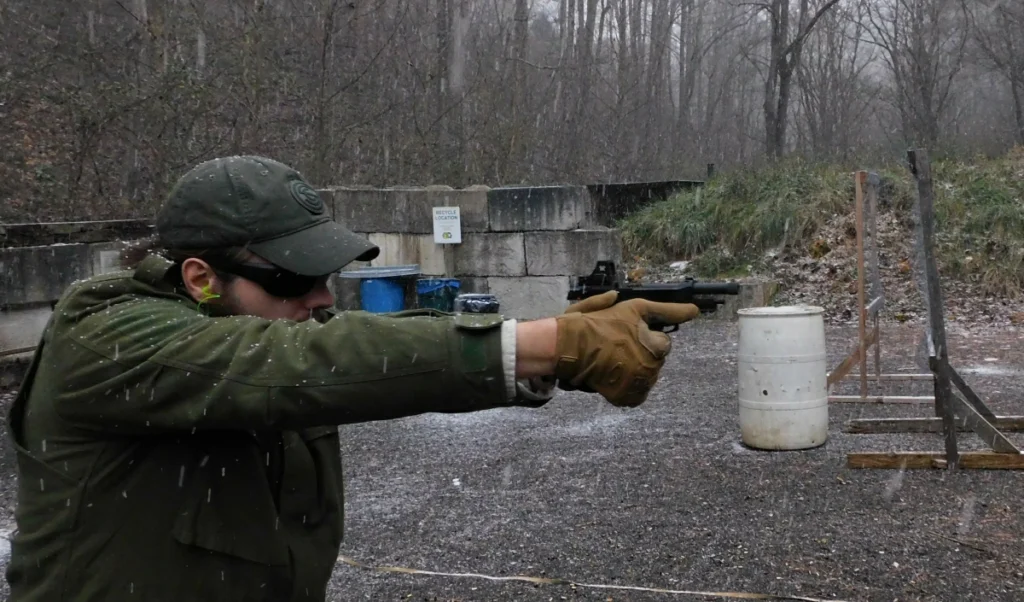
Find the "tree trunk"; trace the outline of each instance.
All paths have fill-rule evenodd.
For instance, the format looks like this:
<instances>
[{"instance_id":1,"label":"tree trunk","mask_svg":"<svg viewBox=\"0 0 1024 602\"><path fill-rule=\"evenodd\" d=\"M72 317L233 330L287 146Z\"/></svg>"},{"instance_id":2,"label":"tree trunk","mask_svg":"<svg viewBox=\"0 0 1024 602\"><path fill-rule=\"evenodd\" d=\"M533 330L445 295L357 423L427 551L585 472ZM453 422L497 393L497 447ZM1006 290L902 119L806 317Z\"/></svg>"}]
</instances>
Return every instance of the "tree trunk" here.
<instances>
[{"instance_id":1,"label":"tree trunk","mask_svg":"<svg viewBox=\"0 0 1024 602\"><path fill-rule=\"evenodd\" d=\"M328 82L333 76L331 65L334 25L335 27L336 0L321 0L322 8L321 36L319 54L319 77L314 118L314 139L311 177L315 183L326 185L329 177L330 157L333 153L333 146L329 130L333 122L330 109L333 104L328 97Z\"/></svg>"},{"instance_id":2,"label":"tree trunk","mask_svg":"<svg viewBox=\"0 0 1024 602\"><path fill-rule=\"evenodd\" d=\"M1024 91L1022 91L1022 82L1024 82L1024 73L1022 76L1014 79L1011 83L1011 87L1014 103L1014 108L1017 130L1017 134L1016 138L1018 144L1024 146L1024 97Z\"/></svg>"},{"instance_id":3,"label":"tree trunk","mask_svg":"<svg viewBox=\"0 0 1024 602\"><path fill-rule=\"evenodd\" d=\"M765 148L770 159L779 159L783 153L784 137L780 145L780 135L786 115L781 113L782 103L782 75L789 67L786 49L789 21L789 0L773 0L770 11L772 27L770 42L770 56L768 73L765 84L764 114L765 138Z\"/></svg>"},{"instance_id":4,"label":"tree trunk","mask_svg":"<svg viewBox=\"0 0 1024 602\"><path fill-rule=\"evenodd\" d=\"M828 0L818 8L813 16L809 16L809 0L801 0L796 34L791 42L789 38L790 0L772 0L770 11L772 30L770 43L771 53L768 76L765 86L765 96L764 107L765 119L766 151L770 158L775 159L781 158L785 151L789 104L790 100L793 74L799 63L804 42L821 16L837 4L838 0Z\"/></svg>"},{"instance_id":5,"label":"tree trunk","mask_svg":"<svg viewBox=\"0 0 1024 602\"><path fill-rule=\"evenodd\" d=\"M577 74L575 90L575 102L570 106L574 106L570 119L568 153L567 158L568 173L578 179L585 178L586 155L588 155L584 138L584 126L587 122L593 67L593 52L595 36L597 5L597 0L586 0L585 14L583 14L583 0L578 0L581 12L575 53L576 57Z\"/></svg>"},{"instance_id":6,"label":"tree trunk","mask_svg":"<svg viewBox=\"0 0 1024 602\"><path fill-rule=\"evenodd\" d=\"M629 131L627 123L627 103L630 78L632 72L629 67L630 48L629 44L628 15L628 9L626 0L619 0L616 15L618 43L617 62L616 60L617 73L613 134L612 139L624 143L629 139ZM624 165L619 164L616 168L613 177L618 177Z\"/></svg>"},{"instance_id":7,"label":"tree trunk","mask_svg":"<svg viewBox=\"0 0 1024 602\"><path fill-rule=\"evenodd\" d=\"M436 79L436 109L439 115L444 112L444 103L446 99L448 90L448 71L450 46L451 14L450 0L437 0L436 30L437 34Z\"/></svg>"},{"instance_id":8,"label":"tree trunk","mask_svg":"<svg viewBox=\"0 0 1024 602\"><path fill-rule=\"evenodd\" d=\"M452 48L449 57L450 94L449 102L453 108L451 115L452 160L447 163L452 166L448 179L453 186L462 186L465 175L469 170L469 152L465 126L468 104L464 96L465 92L466 39L470 25L469 0L454 0L454 4L451 8L452 16Z\"/></svg>"},{"instance_id":9,"label":"tree trunk","mask_svg":"<svg viewBox=\"0 0 1024 602\"><path fill-rule=\"evenodd\" d=\"M527 93L526 67L525 62L528 58L528 32L530 12L529 0L516 0L514 12L513 41L512 49L513 63L512 116L513 123L518 125L520 112L529 101Z\"/></svg>"},{"instance_id":10,"label":"tree trunk","mask_svg":"<svg viewBox=\"0 0 1024 602\"><path fill-rule=\"evenodd\" d=\"M787 140L788 112L791 94L793 74L792 62L785 65L779 72L777 107L775 113L774 127L770 143L770 155L776 159L781 158L784 154Z\"/></svg>"}]
</instances>

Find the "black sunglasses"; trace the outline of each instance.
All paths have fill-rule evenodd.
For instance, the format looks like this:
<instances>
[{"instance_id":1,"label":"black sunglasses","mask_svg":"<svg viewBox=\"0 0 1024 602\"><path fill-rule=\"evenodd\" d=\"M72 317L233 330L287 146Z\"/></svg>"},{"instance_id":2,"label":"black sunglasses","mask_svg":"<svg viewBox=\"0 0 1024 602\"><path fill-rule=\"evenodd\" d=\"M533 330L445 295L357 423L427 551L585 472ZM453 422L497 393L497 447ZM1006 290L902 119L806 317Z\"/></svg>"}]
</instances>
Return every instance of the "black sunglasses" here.
<instances>
[{"instance_id":1,"label":"black sunglasses","mask_svg":"<svg viewBox=\"0 0 1024 602\"><path fill-rule=\"evenodd\" d=\"M271 295L283 298L296 298L304 296L314 289L320 283L326 280L327 276L304 276L273 266L230 261L209 262L215 271L220 271L238 276L255 283Z\"/></svg>"}]
</instances>

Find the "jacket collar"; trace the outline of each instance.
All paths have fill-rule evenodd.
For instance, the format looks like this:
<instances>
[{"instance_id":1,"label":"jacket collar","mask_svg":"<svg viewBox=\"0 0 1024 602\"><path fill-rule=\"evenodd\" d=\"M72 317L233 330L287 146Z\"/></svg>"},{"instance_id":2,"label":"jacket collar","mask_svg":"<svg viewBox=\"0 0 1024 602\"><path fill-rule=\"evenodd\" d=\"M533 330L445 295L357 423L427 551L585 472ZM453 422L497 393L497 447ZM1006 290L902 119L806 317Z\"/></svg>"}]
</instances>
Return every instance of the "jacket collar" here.
<instances>
[{"instance_id":1,"label":"jacket collar","mask_svg":"<svg viewBox=\"0 0 1024 602\"><path fill-rule=\"evenodd\" d=\"M167 258L154 254L150 254L145 257L137 266L134 271L133 278L140 281L155 287L164 288L168 286L168 281L166 278L169 272L176 265Z\"/></svg>"}]
</instances>

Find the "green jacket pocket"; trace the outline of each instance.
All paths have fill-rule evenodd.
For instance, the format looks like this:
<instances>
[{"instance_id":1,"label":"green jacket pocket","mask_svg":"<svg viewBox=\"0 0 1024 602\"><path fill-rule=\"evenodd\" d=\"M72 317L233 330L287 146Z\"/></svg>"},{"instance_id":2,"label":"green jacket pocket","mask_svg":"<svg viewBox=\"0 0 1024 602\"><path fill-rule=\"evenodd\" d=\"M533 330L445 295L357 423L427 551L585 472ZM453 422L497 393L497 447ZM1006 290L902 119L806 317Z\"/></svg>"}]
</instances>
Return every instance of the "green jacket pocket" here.
<instances>
[{"instance_id":1,"label":"green jacket pocket","mask_svg":"<svg viewBox=\"0 0 1024 602\"><path fill-rule=\"evenodd\" d=\"M279 524L273 498L268 486L265 494L253 492L253 484L266 483L266 476L258 471L259 463L246 458L233 459L228 454L210 459L192 475L181 511L172 529L173 536L181 544L192 546L264 565L286 567L289 563L289 551L285 532Z\"/></svg>"}]
</instances>

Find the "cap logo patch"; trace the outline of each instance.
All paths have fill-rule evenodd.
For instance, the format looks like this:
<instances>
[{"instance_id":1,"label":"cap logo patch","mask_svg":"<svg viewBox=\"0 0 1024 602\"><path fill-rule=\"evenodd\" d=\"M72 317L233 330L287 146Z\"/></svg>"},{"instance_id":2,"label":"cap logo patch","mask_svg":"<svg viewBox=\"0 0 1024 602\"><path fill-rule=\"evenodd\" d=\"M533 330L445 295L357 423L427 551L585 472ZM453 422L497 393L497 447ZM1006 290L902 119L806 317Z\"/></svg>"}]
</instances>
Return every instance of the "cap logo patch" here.
<instances>
[{"instance_id":1,"label":"cap logo patch","mask_svg":"<svg viewBox=\"0 0 1024 602\"><path fill-rule=\"evenodd\" d=\"M298 204L311 213L316 214L320 214L324 212L324 205L322 200L318 193L309 185L305 182L300 180L292 180L289 186L291 195Z\"/></svg>"}]
</instances>

